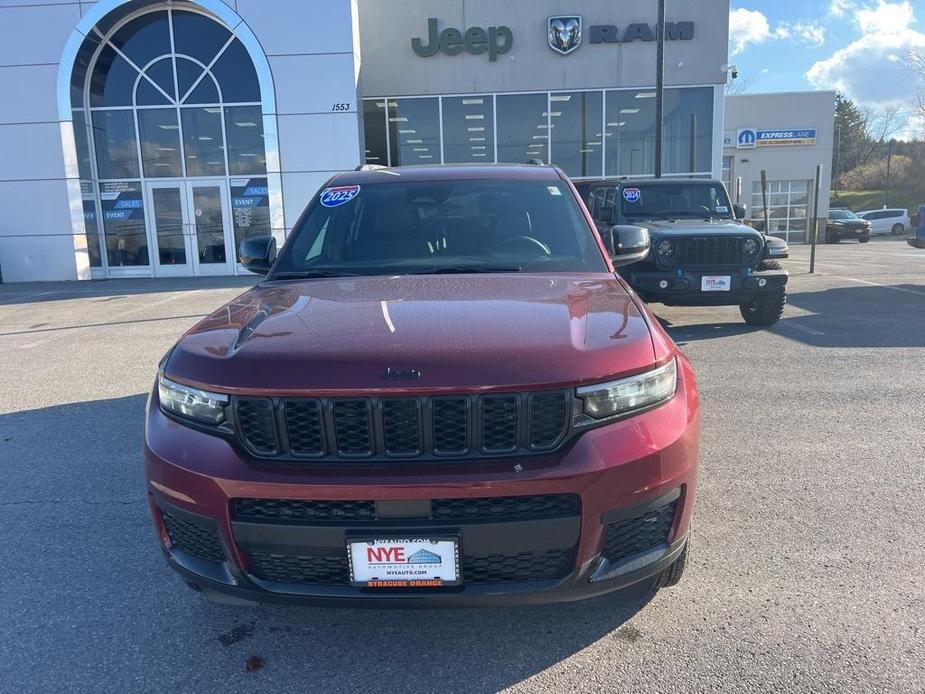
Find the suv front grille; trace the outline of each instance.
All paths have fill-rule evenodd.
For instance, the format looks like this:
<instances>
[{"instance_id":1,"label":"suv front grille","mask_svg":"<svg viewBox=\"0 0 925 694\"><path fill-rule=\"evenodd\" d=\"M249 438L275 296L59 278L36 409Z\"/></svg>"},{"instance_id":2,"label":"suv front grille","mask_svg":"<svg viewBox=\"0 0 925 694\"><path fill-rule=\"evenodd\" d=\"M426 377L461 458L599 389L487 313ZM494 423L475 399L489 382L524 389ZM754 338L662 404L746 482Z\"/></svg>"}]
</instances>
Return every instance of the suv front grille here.
<instances>
[{"instance_id":1,"label":"suv front grille","mask_svg":"<svg viewBox=\"0 0 925 694\"><path fill-rule=\"evenodd\" d=\"M447 458L469 455L480 456L514 455L553 450L563 442L568 431L571 401L568 391L544 391L535 393L367 398L267 398L239 396L234 398L235 426L240 443L257 458L307 459L328 457L343 458L408 458L423 455L430 457Z\"/></svg>"},{"instance_id":2,"label":"suv front grille","mask_svg":"<svg viewBox=\"0 0 925 694\"><path fill-rule=\"evenodd\" d=\"M703 237L688 237L679 239L681 264L697 266L726 265L743 264L742 244L743 237L715 236L705 236Z\"/></svg>"}]
</instances>

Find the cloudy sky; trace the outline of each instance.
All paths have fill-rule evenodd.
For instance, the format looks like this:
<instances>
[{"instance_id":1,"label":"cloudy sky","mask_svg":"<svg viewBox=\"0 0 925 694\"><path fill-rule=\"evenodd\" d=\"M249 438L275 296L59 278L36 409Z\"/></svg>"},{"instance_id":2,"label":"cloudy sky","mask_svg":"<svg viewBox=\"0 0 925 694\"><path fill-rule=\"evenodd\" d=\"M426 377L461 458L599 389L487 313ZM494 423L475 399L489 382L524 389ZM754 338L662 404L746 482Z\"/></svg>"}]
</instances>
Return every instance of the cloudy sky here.
<instances>
[{"instance_id":1,"label":"cloudy sky","mask_svg":"<svg viewBox=\"0 0 925 694\"><path fill-rule=\"evenodd\" d=\"M730 18L730 62L738 65L740 78L750 80L749 92L819 89L835 89L844 92L863 106L902 108L910 117L915 111L917 85L905 65L905 55L915 47L925 54L925 0L733 0ZM925 123L913 119L909 127L919 132Z\"/></svg>"}]
</instances>

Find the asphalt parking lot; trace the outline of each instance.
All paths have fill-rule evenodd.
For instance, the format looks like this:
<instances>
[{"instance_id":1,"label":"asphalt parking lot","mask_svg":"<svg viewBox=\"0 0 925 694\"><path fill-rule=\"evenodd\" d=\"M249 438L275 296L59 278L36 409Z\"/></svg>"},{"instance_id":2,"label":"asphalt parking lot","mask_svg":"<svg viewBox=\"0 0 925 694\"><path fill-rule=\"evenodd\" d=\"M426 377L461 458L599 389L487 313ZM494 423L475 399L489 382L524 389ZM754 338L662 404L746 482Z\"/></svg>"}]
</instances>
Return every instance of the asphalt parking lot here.
<instances>
[{"instance_id":1,"label":"asphalt parking lot","mask_svg":"<svg viewBox=\"0 0 925 694\"><path fill-rule=\"evenodd\" d=\"M0 692L51 691L496 691L900 691L925 691L925 437L921 433L925 391L925 253L888 238L819 247L817 274L809 276L807 247L792 248L790 302L784 319L769 331L747 328L735 308L700 309L653 307L697 368L703 397L703 453L692 557L682 583L647 602L604 599L558 606L464 611L356 611L279 607L233 608L211 605L187 589L162 561L149 519L140 465L144 403L158 359L184 329L253 282L246 279L0 285ZM263 668L245 673L246 659L263 658Z\"/></svg>"}]
</instances>

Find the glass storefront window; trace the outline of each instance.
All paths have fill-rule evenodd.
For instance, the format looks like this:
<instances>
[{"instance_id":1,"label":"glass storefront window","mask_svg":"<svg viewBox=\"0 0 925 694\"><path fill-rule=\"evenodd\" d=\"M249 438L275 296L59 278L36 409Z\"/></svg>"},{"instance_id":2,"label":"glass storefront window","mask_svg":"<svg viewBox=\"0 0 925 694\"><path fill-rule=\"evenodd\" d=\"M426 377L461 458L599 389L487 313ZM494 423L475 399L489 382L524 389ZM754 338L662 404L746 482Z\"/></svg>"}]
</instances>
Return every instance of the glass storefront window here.
<instances>
[{"instance_id":1,"label":"glass storefront window","mask_svg":"<svg viewBox=\"0 0 925 694\"><path fill-rule=\"evenodd\" d=\"M177 123L177 113L174 108L167 109L146 109L138 111L138 121L142 156L143 170L145 177L179 177L183 175L181 163L179 130Z\"/></svg>"},{"instance_id":2,"label":"glass storefront window","mask_svg":"<svg viewBox=\"0 0 925 694\"><path fill-rule=\"evenodd\" d=\"M260 102L260 89L255 68L246 49L238 39L234 39L228 46L213 66L211 70L222 90L222 98L225 103L255 103Z\"/></svg>"},{"instance_id":3,"label":"glass storefront window","mask_svg":"<svg viewBox=\"0 0 925 694\"><path fill-rule=\"evenodd\" d=\"M654 90L614 90L606 92L605 119L605 135L607 139L605 169L606 176L630 175L647 175L654 174L655 112Z\"/></svg>"},{"instance_id":4,"label":"glass storefront window","mask_svg":"<svg viewBox=\"0 0 925 694\"><path fill-rule=\"evenodd\" d=\"M235 253L238 255L241 243L245 240L254 236L271 235L268 182L266 178L242 178L231 180L232 215L235 238ZM239 254L236 260L240 261Z\"/></svg>"},{"instance_id":5,"label":"glass storefront window","mask_svg":"<svg viewBox=\"0 0 925 694\"><path fill-rule=\"evenodd\" d=\"M480 96L446 97L442 99L444 162L449 163L491 163L495 161L494 140L494 116L493 97L490 95Z\"/></svg>"},{"instance_id":6,"label":"glass storefront window","mask_svg":"<svg viewBox=\"0 0 925 694\"><path fill-rule=\"evenodd\" d=\"M107 258L109 266L144 266L150 263L145 221L144 203L141 185L136 181L109 181L100 184L100 195L106 243Z\"/></svg>"},{"instance_id":7,"label":"glass storefront window","mask_svg":"<svg viewBox=\"0 0 925 694\"><path fill-rule=\"evenodd\" d=\"M611 129L606 130L602 129L603 103L602 93L598 91L587 92L553 93L550 98L550 108L549 113L552 126L551 161L562 168L567 175L581 177L602 175L603 147L605 137L612 139L614 134Z\"/></svg>"},{"instance_id":8,"label":"glass storefront window","mask_svg":"<svg viewBox=\"0 0 925 694\"><path fill-rule=\"evenodd\" d=\"M386 118L386 100L363 100L363 107L365 152L365 162L370 164L383 165L388 165Z\"/></svg>"},{"instance_id":9,"label":"glass storefront window","mask_svg":"<svg viewBox=\"0 0 925 694\"><path fill-rule=\"evenodd\" d=\"M91 156L89 146L89 136L85 112L82 110L73 110L72 115L73 129L77 153L79 175L81 179L88 180L93 180Z\"/></svg>"},{"instance_id":10,"label":"glass storefront window","mask_svg":"<svg viewBox=\"0 0 925 694\"><path fill-rule=\"evenodd\" d=\"M97 215L96 201L97 197L95 184L90 181L80 181L84 225L89 263L91 267L102 267L99 221Z\"/></svg>"},{"instance_id":11,"label":"glass storefront window","mask_svg":"<svg viewBox=\"0 0 925 694\"><path fill-rule=\"evenodd\" d=\"M713 89L709 87L666 89L664 102L663 149L663 170L667 173L684 173L707 172L711 171L713 128L712 112L713 108Z\"/></svg>"},{"instance_id":12,"label":"glass storefront window","mask_svg":"<svg viewBox=\"0 0 925 694\"><path fill-rule=\"evenodd\" d=\"M538 93L534 94L510 94L496 96L497 122L497 161L508 163L523 163L531 159L539 159L545 162L549 161L548 152L548 141L549 135L547 119L547 93Z\"/></svg>"},{"instance_id":13,"label":"glass storefront window","mask_svg":"<svg viewBox=\"0 0 925 694\"><path fill-rule=\"evenodd\" d=\"M266 174L266 159L263 138L263 120L260 106L237 106L225 108L225 123L228 151L229 173L233 175Z\"/></svg>"},{"instance_id":14,"label":"glass storefront window","mask_svg":"<svg viewBox=\"0 0 925 694\"><path fill-rule=\"evenodd\" d=\"M196 176L225 175L225 168L221 116L222 109L218 107L207 107L203 108L181 108L181 119L183 130L183 142L188 176Z\"/></svg>"},{"instance_id":15,"label":"glass storefront window","mask_svg":"<svg viewBox=\"0 0 925 694\"><path fill-rule=\"evenodd\" d=\"M441 162L441 151L438 98L415 98L413 99L393 99L388 101L388 125L391 156L391 165L432 164Z\"/></svg>"},{"instance_id":16,"label":"glass storefront window","mask_svg":"<svg viewBox=\"0 0 925 694\"><path fill-rule=\"evenodd\" d=\"M92 117L98 174L100 179L139 178L139 170L134 115L132 110L106 110L93 112Z\"/></svg>"}]
</instances>

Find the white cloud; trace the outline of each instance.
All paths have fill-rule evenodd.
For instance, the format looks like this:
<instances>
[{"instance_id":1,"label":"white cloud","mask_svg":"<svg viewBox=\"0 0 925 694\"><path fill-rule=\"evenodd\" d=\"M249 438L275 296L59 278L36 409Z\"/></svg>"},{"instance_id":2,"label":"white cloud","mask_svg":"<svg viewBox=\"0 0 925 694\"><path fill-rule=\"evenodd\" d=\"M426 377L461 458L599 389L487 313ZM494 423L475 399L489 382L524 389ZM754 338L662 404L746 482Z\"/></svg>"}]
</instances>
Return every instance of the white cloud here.
<instances>
[{"instance_id":1,"label":"white cloud","mask_svg":"<svg viewBox=\"0 0 925 694\"><path fill-rule=\"evenodd\" d=\"M730 55L740 54L749 46L776 39L792 39L801 43L819 46L825 42L825 28L818 24L801 20L793 22L780 22L773 29L768 19L761 11L737 8L730 11Z\"/></svg>"},{"instance_id":2,"label":"white cloud","mask_svg":"<svg viewBox=\"0 0 925 694\"><path fill-rule=\"evenodd\" d=\"M914 30L912 26L916 21L911 3L906 0L895 2L879 0L878 4L861 10L857 14L857 27L861 35L848 45L834 52L831 56L812 65L805 76L815 88L840 90L864 106L911 108L916 101L915 88L905 67L905 56L911 48L925 49L925 34Z\"/></svg>"},{"instance_id":3,"label":"white cloud","mask_svg":"<svg viewBox=\"0 0 925 694\"><path fill-rule=\"evenodd\" d=\"M854 0L830 0L828 7L828 14L834 17L842 17L855 9L856 7Z\"/></svg>"}]
</instances>

